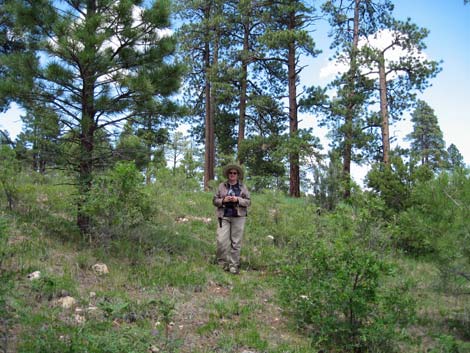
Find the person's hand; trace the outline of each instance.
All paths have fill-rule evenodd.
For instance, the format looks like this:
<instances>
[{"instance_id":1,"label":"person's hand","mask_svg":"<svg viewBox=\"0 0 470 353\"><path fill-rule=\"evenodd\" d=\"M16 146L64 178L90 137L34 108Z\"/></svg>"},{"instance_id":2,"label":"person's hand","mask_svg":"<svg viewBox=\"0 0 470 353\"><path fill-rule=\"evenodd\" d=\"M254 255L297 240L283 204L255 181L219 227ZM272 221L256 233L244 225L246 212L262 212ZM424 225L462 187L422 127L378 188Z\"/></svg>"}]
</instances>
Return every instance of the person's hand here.
<instances>
[{"instance_id":1,"label":"person's hand","mask_svg":"<svg viewBox=\"0 0 470 353\"><path fill-rule=\"evenodd\" d=\"M223 200L223 202L238 202L238 198L235 196L226 196Z\"/></svg>"}]
</instances>

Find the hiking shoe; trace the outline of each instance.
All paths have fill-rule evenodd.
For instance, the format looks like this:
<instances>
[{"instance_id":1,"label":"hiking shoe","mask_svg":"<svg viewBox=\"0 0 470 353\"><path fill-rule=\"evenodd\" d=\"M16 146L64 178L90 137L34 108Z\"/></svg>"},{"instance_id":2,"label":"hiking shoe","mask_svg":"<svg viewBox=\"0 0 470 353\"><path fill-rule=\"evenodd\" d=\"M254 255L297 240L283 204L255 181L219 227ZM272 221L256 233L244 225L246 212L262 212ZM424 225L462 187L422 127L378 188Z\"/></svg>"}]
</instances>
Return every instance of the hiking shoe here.
<instances>
[{"instance_id":1,"label":"hiking shoe","mask_svg":"<svg viewBox=\"0 0 470 353\"><path fill-rule=\"evenodd\" d=\"M230 267L229 272L232 274L239 274L239 270L235 267Z\"/></svg>"},{"instance_id":2,"label":"hiking shoe","mask_svg":"<svg viewBox=\"0 0 470 353\"><path fill-rule=\"evenodd\" d=\"M218 266L222 268L224 271L228 272L229 270L229 263L220 261L216 263L219 265Z\"/></svg>"}]
</instances>

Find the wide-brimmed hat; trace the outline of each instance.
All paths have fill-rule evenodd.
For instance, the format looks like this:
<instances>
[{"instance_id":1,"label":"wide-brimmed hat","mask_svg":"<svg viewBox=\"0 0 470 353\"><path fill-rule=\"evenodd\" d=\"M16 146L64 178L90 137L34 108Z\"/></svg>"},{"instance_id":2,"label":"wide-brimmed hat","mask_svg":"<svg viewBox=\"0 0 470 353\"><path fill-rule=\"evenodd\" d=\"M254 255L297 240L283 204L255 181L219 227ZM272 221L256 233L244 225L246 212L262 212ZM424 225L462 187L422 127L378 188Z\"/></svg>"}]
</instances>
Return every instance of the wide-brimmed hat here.
<instances>
[{"instance_id":1,"label":"wide-brimmed hat","mask_svg":"<svg viewBox=\"0 0 470 353\"><path fill-rule=\"evenodd\" d=\"M238 174L238 177L241 181L241 178L242 180L244 175L243 170L240 165L236 164L229 164L225 166L223 170L223 174L227 179L228 177L228 172L231 170L237 170Z\"/></svg>"}]
</instances>

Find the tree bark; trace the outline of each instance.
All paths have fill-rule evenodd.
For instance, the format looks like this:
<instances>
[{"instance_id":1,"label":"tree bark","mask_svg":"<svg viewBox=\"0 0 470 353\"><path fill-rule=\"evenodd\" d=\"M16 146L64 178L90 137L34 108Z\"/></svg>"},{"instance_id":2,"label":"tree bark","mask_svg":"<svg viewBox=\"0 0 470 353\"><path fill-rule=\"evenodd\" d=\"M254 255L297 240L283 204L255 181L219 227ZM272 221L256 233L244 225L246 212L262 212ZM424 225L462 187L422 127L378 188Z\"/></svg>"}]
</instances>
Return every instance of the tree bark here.
<instances>
[{"instance_id":1,"label":"tree bark","mask_svg":"<svg viewBox=\"0 0 470 353\"><path fill-rule=\"evenodd\" d=\"M290 42L288 48L288 82L289 104L289 127L290 137L294 137L297 135L298 127L298 121L297 110L298 112L297 101L296 86L297 82L296 61L296 50L294 42ZM289 192L291 197L300 197L300 178L299 157L299 153L291 151L289 155L290 169L290 185ZM289 30L295 29L295 12L290 12Z\"/></svg>"},{"instance_id":2,"label":"tree bark","mask_svg":"<svg viewBox=\"0 0 470 353\"><path fill-rule=\"evenodd\" d=\"M390 145L389 122L388 108L387 91L387 85L385 69L385 61L383 55L379 61L379 79L380 101L381 127L382 137L383 152L383 156L382 161L385 166L389 166L390 164L389 156L390 152Z\"/></svg>"},{"instance_id":3,"label":"tree bark","mask_svg":"<svg viewBox=\"0 0 470 353\"><path fill-rule=\"evenodd\" d=\"M238 162L243 165L243 161L240 156L240 147L245 137L246 110L247 104L247 88L248 68L249 60L248 56L249 48L249 23L244 23L244 37L243 42L242 63L241 67L242 69L240 87L240 95L239 118L238 139L237 144L238 154Z\"/></svg>"},{"instance_id":4,"label":"tree bark","mask_svg":"<svg viewBox=\"0 0 470 353\"><path fill-rule=\"evenodd\" d=\"M214 109L212 106L213 101L212 96L211 73L211 56L209 39L207 39L205 44L204 51L205 82L205 155L204 178L204 188L207 192L210 189L209 182L214 179L215 149ZM208 2L205 9L205 17L207 21L210 19L210 5ZM207 34L206 38L209 38L210 28L207 28Z\"/></svg>"},{"instance_id":5,"label":"tree bark","mask_svg":"<svg viewBox=\"0 0 470 353\"><path fill-rule=\"evenodd\" d=\"M211 141L210 148L210 180L214 180L215 176L215 156L216 146L215 124L218 112L217 106L216 95L217 95L216 86L214 83L217 79L218 75L217 76L219 53L219 48L220 34L218 29L213 29L214 36L213 46L210 81L211 82L210 91L210 113L211 117L210 132L210 137Z\"/></svg>"},{"instance_id":6,"label":"tree bark","mask_svg":"<svg viewBox=\"0 0 470 353\"><path fill-rule=\"evenodd\" d=\"M93 167L94 134L96 129L94 100L95 80L94 72L89 69L84 69L82 78L83 82L81 99L81 108L82 120L81 118L79 169L78 181L79 197L77 204L77 224L82 236L90 235L90 229L91 217L83 208L87 201L92 187ZM96 10L96 3L92 0L87 1L87 11L92 17ZM95 55L95 49L92 43L85 42L85 50ZM92 61L91 57L89 60Z\"/></svg>"},{"instance_id":7,"label":"tree bark","mask_svg":"<svg viewBox=\"0 0 470 353\"><path fill-rule=\"evenodd\" d=\"M347 110L345 117L345 131L343 157L343 172L344 192L343 197L346 199L350 197L351 193L351 169L353 138L353 120L355 112L355 104L353 101L355 93L355 83L357 71L357 62L359 34L359 10L360 0L355 0L353 32L353 40L351 49L350 66L348 74Z\"/></svg>"},{"instance_id":8,"label":"tree bark","mask_svg":"<svg viewBox=\"0 0 470 353\"><path fill-rule=\"evenodd\" d=\"M92 185L93 162L94 136L94 132L95 130L93 118L87 114L85 110L82 120L82 130L80 136L80 154L78 184L79 182L79 200L77 204L77 225L79 228L82 235L84 236L90 233L90 224L91 218L83 209L83 207L87 201Z\"/></svg>"}]
</instances>

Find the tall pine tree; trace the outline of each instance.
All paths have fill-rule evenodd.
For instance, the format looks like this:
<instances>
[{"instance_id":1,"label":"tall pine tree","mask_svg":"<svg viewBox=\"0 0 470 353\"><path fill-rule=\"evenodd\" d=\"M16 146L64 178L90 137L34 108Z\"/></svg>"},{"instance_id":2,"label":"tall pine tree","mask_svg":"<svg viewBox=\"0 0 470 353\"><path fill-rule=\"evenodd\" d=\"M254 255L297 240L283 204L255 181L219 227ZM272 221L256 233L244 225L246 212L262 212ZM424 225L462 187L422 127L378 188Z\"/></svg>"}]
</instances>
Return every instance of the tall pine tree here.
<instances>
[{"instance_id":1,"label":"tall pine tree","mask_svg":"<svg viewBox=\"0 0 470 353\"><path fill-rule=\"evenodd\" d=\"M9 10L16 28L22 28L30 49L19 57L11 56L4 61L12 74L8 83L0 82L0 97L13 88L15 100L22 104L35 101L38 105L45 105L56 113L61 123L78 146L74 167L76 172L79 195L77 202L77 224L83 234L88 234L91 218L83 209L93 182L94 167L98 161L95 152L95 135L102 133L107 129L136 115L145 113L156 115L160 107L158 101L172 95L179 87L180 67L172 62L171 57L175 48L175 40L169 33L170 22L169 1L158 0L143 8L142 0L72 0L61 1L49 0L28 1L24 0L11 0Z\"/></svg>"},{"instance_id":2,"label":"tall pine tree","mask_svg":"<svg viewBox=\"0 0 470 353\"><path fill-rule=\"evenodd\" d=\"M268 50L268 56L265 60L272 61L281 65L284 69L284 75L283 79L287 86L289 126L289 138L294 140L299 137L298 118L298 94L297 89L299 82L299 75L302 70L300 63L300 54L313 56L314 57L319 54L315 48L315 44L307 29L312 23L314 19L313 15L314 9L310 7L304 1L279 0L275 1L269 1L269 6L265 15L268 25L267 29L261 39ZM290 169L289 186L289 195L295 197L300 197L300 151L294 147L289 153L289 165ZM296 146L294 142L291 146Z\"/></svg>"},{"instance_id":3,"label":"tall pine tree","mask_svg":"<svg viewBox=\"0 0 470 353\"><path fill-rule=\"evenodd\" d=\"M405 22L398 21L390 17L385 20L386 26L372 37L361 48L362 74L375 78L375 91L380 104L380 125L382 145L382 162L387 168L390 164L390 125L401 118L404 112L412 106L416 98L416 92L421 92L430 85L429 80L437 75L440 70L439 63L428 59L422 54L426 46L424 41L429 31L412 23L409 19Z\"/></svg>"},{"instance_id":4,"label":"tall pine tree","mask_svg":"<svg viewBox=\"0 0 470 353\"><path fill-rule=\"evenodd\" d=\"M371 81L360 73L359 67L360 63L360 54L359 39L372 35L384 25L381 19L388 17L394 7L389 0L381 1L360 0L342 1L332 0L324 3L322 9L328 16L331 27L330 35L333 39L332 47L336 49L336 58L348 68L329 85L337 91L337 95L331 103L329 111L324 123L334 130L332 134L334 138L333 144L341 151L343 162L343 173L344 197L349 198L351 191L351 162L363 163L364 156L360 152L370 139L367 127L370 123L365 109L371 94Z\"/></svg>"}]
</instances>

